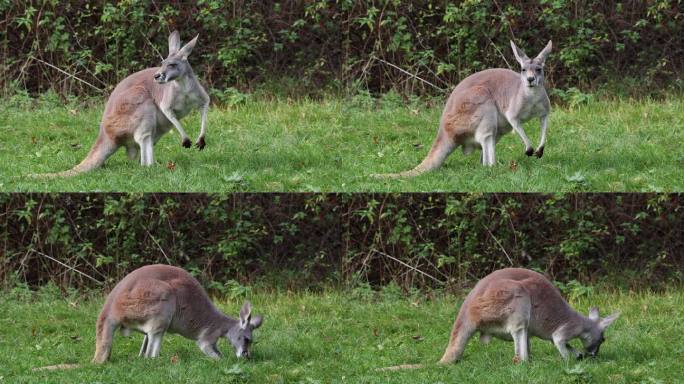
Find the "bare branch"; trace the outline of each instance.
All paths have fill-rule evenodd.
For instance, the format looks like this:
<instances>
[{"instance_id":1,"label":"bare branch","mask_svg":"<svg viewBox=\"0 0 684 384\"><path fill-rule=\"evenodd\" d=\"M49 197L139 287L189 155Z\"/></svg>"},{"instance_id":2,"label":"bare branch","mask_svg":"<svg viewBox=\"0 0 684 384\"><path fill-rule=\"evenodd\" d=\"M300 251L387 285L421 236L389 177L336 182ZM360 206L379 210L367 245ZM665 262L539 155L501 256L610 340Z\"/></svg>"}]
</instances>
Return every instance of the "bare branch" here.
<instances>
[{"instance_id":1,"label":"bare branch","mask_svg":"<svg viewBox=\"0 0 684 384\"><path fill-rule=\"evenodd\" d=\"M81 82L88 85L102 93L106 93L103 89L99 88L88 82L55 66L47 62L33 56L29 56L30 59L35 60L49 66L50 67L55 69L60 72Z\"/></svg>"},{"instance_id":2,"label":"bare branch","mask_svg":"<svg viewBox=\"0 0 684 384\"><path fill-rule=\"evenodd\" d=\"M441 91L441 92L445 92L446 90L447 89L441 88L430 82L397 66L380 58L376 57L374 57L374 59L390 66L408 75L429 85Z\"/></svg>"},{"instance_id":3,"label":"bare branch","mask_svg":"<svg viewBox=\"0 0 684 384\"><path fill-rule=\"evenodd\" d=\"M383 252L373 249L372 251L380 255L384 256L397 262L425 276L430 278L436 282L437 282L441 284L445 284L444 282L425 272L420 270L419 269L408 264L403 261Z\"/></svg>"},{"instance_id":4,"label":"bare branch","mask_svg":"<svg viewBox=\"0 0 684 384\"><path fill-rule=\"evenodd\" d=\"M30 250L32 252L49 259L73 271L78 273L83 276L84 276L101 285L105 284L104 283L85 273L78 270L77 269L66 264L61 261L54 258L46 254L41 252L34 249Z\"/></svg>"}]
</instances>

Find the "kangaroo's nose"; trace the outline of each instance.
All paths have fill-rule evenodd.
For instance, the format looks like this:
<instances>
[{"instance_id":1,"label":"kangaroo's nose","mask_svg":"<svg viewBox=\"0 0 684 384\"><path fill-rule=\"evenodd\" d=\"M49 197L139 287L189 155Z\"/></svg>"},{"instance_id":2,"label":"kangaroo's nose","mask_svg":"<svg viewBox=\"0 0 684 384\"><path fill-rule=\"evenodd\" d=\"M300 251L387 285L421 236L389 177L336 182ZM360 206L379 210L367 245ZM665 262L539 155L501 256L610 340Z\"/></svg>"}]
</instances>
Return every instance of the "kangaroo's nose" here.
<instances>
[{"instance_id":1,"label":"kangaroo's nose","mask_svg":"<svg viewBox=\"0 0 684 384\"><path fill-rule=\"evenodd\" d=\"M154 79L157 80L161 78L162 77L162 73L157 73L154 75Z\"/></svg>"},{"instance_id":2,"label":"kangaroo's nose","mask_svg":"<svg viewBox=\"0 0 684 384\"><path fill-rule=\"evenodd\" d=\"M528 76L527 78L528 82L532 83L535 79L534 77L530 77Z\"/></svg>"}]
</instances>

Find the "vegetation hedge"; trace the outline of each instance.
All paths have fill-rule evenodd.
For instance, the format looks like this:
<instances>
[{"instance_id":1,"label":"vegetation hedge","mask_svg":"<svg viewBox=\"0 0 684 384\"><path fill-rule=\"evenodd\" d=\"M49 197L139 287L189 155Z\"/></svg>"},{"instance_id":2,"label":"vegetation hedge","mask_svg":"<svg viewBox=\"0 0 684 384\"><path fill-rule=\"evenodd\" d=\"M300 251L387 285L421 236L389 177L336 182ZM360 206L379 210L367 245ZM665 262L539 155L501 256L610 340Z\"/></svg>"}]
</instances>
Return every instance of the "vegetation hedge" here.
<instances>
[{"instance_id":1,"label":"vegetation hedge","mask_svg":"<svg viewBox=\"0 0 684 384\"><path fill-rule=\"evenodd\" d=\"M404 289L423 288L457 289L468 285L493 270L512 265L537 269L560 281L576 284L604 283L626 288L659 288L683 282L684 216L681 194L570 194L566 195L510 194L241 194L216 195L196 194L1 194L0 199L0 282L7 287L19 285L39 286L50 282L66 289L111 285L133 269L149 263L167 263L185 267L217 291L240 289L248 284L293 289L346 285L367 287L393 283Z\"/></svg>"},{"instance_id":2,"label":"vegetation hedge","mask_svg":"<svg viewBox=\"0 0 684 384\"><path fill-rule=\"evenodd\" d=\"M274 81L290 92L312 94L331 87L386 92L392 88L403 94L440 93L453 87L468 74L489 67L515 66L508 41L513 39L532 56L551 38L555 48L548 64L548 80L561 98L572 98L583 91L614 83L611 88L642 95L651 91L681 90L684 65L684 5L682 0L586 0L438 1L360 0L314 1L199 0L195 2L117 1L0 0L0 88L40 93L52 88L62 94L99 93L91 87L50 67L48 63L106 91L131 72L160 63L160 55L166 55L168 32L179 29L185 42L199 32L200 42L191 61L218 100L229 101L236 88L244 92ZM435 85L420 81L386 63L397 66Z\"/></svg>"}]
</instances>

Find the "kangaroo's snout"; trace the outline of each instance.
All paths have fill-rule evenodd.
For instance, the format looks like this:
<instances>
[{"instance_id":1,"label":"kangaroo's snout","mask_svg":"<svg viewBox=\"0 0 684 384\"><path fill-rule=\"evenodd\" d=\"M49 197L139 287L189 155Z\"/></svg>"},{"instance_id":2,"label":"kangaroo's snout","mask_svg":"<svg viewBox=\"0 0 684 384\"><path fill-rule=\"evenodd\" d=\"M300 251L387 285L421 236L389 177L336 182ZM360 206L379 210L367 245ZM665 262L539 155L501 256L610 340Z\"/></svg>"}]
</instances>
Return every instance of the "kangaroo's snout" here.
<instances>
[{"instance_id":1,"label":"kangaroo's snout","mask_svg":"<svg viewBox=\"0 0 684 384\"><path fill-rule=\"evenodd\" d=\"M164 73L162 72L157 72L154 76L155 81L158 83L163 83L166 81L166 77Z\"/></svg>"}]
</instances>

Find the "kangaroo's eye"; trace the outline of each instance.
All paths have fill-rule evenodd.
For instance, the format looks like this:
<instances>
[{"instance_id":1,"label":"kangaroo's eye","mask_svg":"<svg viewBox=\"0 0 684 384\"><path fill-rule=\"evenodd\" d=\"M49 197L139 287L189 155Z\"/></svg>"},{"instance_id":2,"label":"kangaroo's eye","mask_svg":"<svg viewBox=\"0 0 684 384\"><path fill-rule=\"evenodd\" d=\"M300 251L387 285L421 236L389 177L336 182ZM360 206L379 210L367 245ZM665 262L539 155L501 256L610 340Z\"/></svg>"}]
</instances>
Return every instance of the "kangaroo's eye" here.
<instances>
[{"instance_id":1,"label":"kangaroo's eye","mask_svg":"<svg viewBox=\"0 0 684 384\"><path fill-rule=\"evenodd\" d=\"M174 68L178 66L176 65L178 64L172 63L168 65L170 68Z\"/></svg>"}]
</instances>

